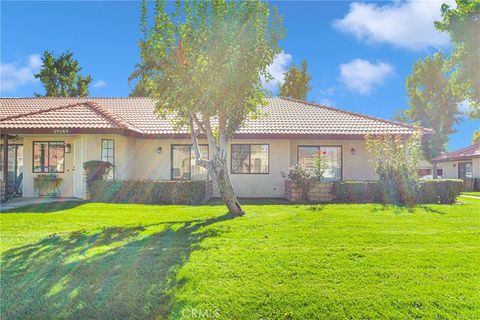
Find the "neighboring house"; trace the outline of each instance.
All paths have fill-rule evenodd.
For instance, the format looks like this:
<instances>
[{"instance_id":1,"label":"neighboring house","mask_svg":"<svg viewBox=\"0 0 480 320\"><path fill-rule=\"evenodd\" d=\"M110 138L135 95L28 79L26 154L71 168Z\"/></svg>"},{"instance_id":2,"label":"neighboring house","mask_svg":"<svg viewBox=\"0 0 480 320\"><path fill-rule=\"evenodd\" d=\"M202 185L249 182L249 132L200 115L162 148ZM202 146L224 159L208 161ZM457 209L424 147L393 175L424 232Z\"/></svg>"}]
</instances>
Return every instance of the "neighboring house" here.
<instances>
[{"instance_id":1,"label":"neighboring house","mask_svg":"<svg viewBox=\"0 0 480 320\"><path fill-rule=\"evenodd\" d=\"M480 178L480 143L477 143L468 147L451 152L437 157L432 160L434 164L443 166L443 178L457 178L461 179Z\"/></svg>"},{"instance_id":2,"label":"neighboring house","mask_svg":"<svg viewBox=\"0 0 480 320\"><path fill-rule=\"evenodd\" d=\"M429 162L425 160L421 160L417 167L417 172L418 176L422 179L429 179L433 178L433 168L432 163ZM439 163L436 170L438 179L443 177L443 164Z\"/></svg>"},{"instance_id":3,"label":"neighboring house","mask_svg":"<svg viewBox=\"0 0 480 320\"><path fill-rule=\"evenodd\" d=\"M161 120L155 113L155 104L149 98L0 98L0 129L4 141L8 141L8 170L1 170L3 176L8 175L8 192L20 193L27 198L35 195L33 181L35 176L52 173L64 179L60 189L62 197L86 197L84 181L83 162L90 160L105 160L115 165L109 177L116 179L145 179L160 180L183 179L207 179L206 170L196 166L190 144L190 135L186 129L175 130L173 114ZM279 97L268 99L268 105L263 108L259 119L250 119L234 136L228 147L228 159L231 178L239 197L284 197L285 188L281 173L296 163L311 167L313 155L320 150L327 152L328 169L324 175L327 181L340 180L366 180L375 179L375 175L370 167L364 139L365 134L396 134L408 136L420 128L397 122L390 121L302 101ZM204 154L208 154L208 147L205 140L200 140Z\"/></svg>"}]
</instances>

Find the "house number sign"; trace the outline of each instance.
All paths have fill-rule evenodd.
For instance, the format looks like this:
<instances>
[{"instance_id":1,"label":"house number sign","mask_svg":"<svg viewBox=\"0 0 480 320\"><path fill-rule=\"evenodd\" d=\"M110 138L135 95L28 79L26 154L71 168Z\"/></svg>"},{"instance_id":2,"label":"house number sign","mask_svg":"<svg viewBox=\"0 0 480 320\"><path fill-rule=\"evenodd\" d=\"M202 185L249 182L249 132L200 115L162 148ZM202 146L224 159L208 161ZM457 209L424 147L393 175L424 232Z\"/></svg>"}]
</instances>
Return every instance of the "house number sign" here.
<instances>
[{"instance_id":1,"label":"house number sign","mask_svg":"<svg viewBox=\"0 0 480 320\"><path fill-rule=\"evenodd\" d=\"M69 129L53 129L53 133L56 134L67 134L69 133Z\"/></svg>"}]
</instances>

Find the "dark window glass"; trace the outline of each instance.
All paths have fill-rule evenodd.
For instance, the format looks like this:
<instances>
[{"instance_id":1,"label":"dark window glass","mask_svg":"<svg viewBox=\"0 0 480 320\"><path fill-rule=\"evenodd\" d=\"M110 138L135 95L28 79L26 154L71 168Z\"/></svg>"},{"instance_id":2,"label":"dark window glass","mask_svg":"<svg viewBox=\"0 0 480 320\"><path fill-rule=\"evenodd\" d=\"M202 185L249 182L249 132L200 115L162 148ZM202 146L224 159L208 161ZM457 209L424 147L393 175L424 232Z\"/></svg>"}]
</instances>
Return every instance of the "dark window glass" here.
<instances>
[{"instance_id":1,"label":"dark window glass","mask_svg":"<svg viewBox=\"0 0 480 320\"><path fill-rule=\"evenodd\" d=\"M111 139L102 139L101 152L102 161L108 162L114 166L115 166L115 141ZM114 177L114 167L112 167L109 171L107 177L107 179L113 179Z\"/></svg>"},{"instance_id":2,"label":"dark window glass","mask_svg":"<svg viewBox=\"0 0 480 320\"><path fill-rule=\"evenodd\" d=\"M325 181L334 181L341 180L342 167L341 150L341 146L299 146L298 149L298 164L307 169L313 170L314 166L314 156L320 152L325 154L326 168L323 177Z\"/></svg>"},{"instance_id":3,"label":"dark window glass","mask_svg":"<svg viewBox=\"0 0 480 320\"><path fill-rule=\"evenodd\" d=\"M57 141L53 142L33 142L33 173L60 173L64 172L65 150L65 143L62 141Z\"/></svg>"},{"instance_id":4,"label":"dark window glass","mask_svg":"<svg viewBox=\"0 0 480 320\"><path fill-rule=\"evenodd\" d=\"M239 174L243 173L250 174L269 174L269 145L251 144L232 144L231 149L231 172L235 174Z\"/></svg>"},{"instance_id":5,"label":"dark window glass","mask_svg":"<svg viewBox=\"0 0 480 320\"><path fill-rule=\"evenodd\" d=\"M182 179L186 180L190 179L195 180L208 180L208 170L200 166L196 165L196 159L194 150L192 145L172 145L172 151L171 174L172 179ZM208 145L199 145L200 151L204 160L208 159Z\"/></svg>"}]
</instances>

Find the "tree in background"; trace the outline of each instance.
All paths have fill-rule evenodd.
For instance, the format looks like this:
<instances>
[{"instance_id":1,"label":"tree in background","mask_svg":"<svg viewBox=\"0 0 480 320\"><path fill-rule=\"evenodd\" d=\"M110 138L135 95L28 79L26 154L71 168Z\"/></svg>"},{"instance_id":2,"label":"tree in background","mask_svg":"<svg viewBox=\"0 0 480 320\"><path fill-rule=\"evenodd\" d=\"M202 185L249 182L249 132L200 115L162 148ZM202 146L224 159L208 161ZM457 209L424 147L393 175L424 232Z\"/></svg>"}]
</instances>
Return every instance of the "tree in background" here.
<instances>
[{"instance_id":1,"label":"tree in background","mask_svg":"<svg viewBox=\"0 0 480 320\"><path fill-rule=\"evenodd\" d=\"M261 79L271 77L266 69L280 52L278 41L283 35L281 20L275 9L260 1L241 0L237 1L214 1L176 2L172 10L167 10L165 1L156 0L154 23L152 27L147 27L147 5L145 0L142 5L141 26L144 37L140 42L141 62L133 75L145 81L148 94L156 101L157 112L161 115L175 113L177 127L188 126L195 155L197 165L207 168L218 187L220 195L231 213L235 215L245 214L235 195L227 167L227 144L248 116L259 114L258 106L266 104ZM204 160L198 146L199 134L207 138L210 160Z\"/></svg>"},{"instance_id":2,"label":"tree in background","mask_svg":"<svg viewBox=\"0 0 480 320\"><path fill-rule=\"evenodd\" d=\"M480 143L480 131L475 131L473 135L472 142L472 144L475 144Z\"/></svg>"},{"instance_id":3,"label":"tree in background","mask_svg":"<svg viewBox=\"0 0 480 320\"><path fill-rule=\"evenodd\" d=\"M428 139L428 143L424 144L424 156L429 160L438 155L446 149L449 139L449 135L455 132L454 125L459 122L459 116L458 105L463 99L462 91L455 83L450 81L446 72L446 62L442 52L438 52L431 57L428 57L423 60L416 62L413 69L413 73L407 77L406 85L409 98L409 109L403 111L401 116L402 120L406 120L420 126L433 129L436 132Z\"/></svg>"},{"instance_id":4,"label":"tree in background","mask_svg":"<svg viewBox=\"0 0 480 320\"><path fill-rule=\"evenodd\" d=\"M284 75L284 83L279 86L279 95L281 96L304 100L306 100L308 93L311 88L309 84L311 77L307 70L307 61L303 59L300 71L294 63L290 68Z\"/></svg>"},{"instance_id":5,"label":"tree in background","mask_svg":"<svg viewBox=\"0 0 480 320\"><path fill-rule=\"evenodd\" d=\"M89 91L88 88L92 80L91 75L83 76L80 74L81 68L78 61L73 59L73 53L66 51L56 58L52 53L45 51L42 57L42 66L39 73L34 75L37 78L42 82L45 89L45 96L50 97L84 97L89 95ZM37 97L42 95L35 93Z\"/></svg>"},{"instance_id":6,"label":"tree in background","mask_svg":"<svg viewBox=\"0 0 480 320\"><path fill-rule=\"evenodd\" d=\"M443 20L435 23L436 28L449 34L454 47L449 63L452 70L451 79L461 91L465 99L469 101L471 108L470 116L473 118L480 118L480 0L456 0L456 7L455 9L446 4L442 4L442 16Z\"/></svg>"},{"instance_id":7,"label":"tree in background","mask_svg":"<svg viewBox=\"0 0 480 320\"><path fill-rule=\"evenodd\" d=\"M131 97L148 97L147 87L145 81L142 79L141 79L137 81L137 82L129 95ZM130 78L129 83L131 80Z\"/></svg>"}]
</instances>

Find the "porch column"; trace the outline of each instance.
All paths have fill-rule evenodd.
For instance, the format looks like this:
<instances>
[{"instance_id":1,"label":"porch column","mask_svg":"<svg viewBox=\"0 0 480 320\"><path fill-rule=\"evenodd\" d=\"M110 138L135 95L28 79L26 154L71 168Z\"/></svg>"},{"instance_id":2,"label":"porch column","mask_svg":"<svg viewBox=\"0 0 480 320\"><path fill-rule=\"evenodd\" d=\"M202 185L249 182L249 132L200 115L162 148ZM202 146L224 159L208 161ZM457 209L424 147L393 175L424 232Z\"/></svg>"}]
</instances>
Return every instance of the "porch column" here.
<instances>
[{"instance_id":1,"label":"porch column","mask_svg":"<svg viewBox=\"0 0 480 320\"><path fill-rule=\"evenodd\" d=\"M437 179L437 164L438 163L434 162L432 164L432 173L433 179Z\"/></svg>"},{"instance_id":2,"label":"porch column","mask_svg":"<svg viewBox=\"0 0 480 320\"><path fill-rule=\"evenodd\" d=\"M3 136L3 160L2 158L3 164L3 180L5 196L8 192L7 193L8 179L8 136L9 135L5 134Z\"/></svg>"}]
</instances>

